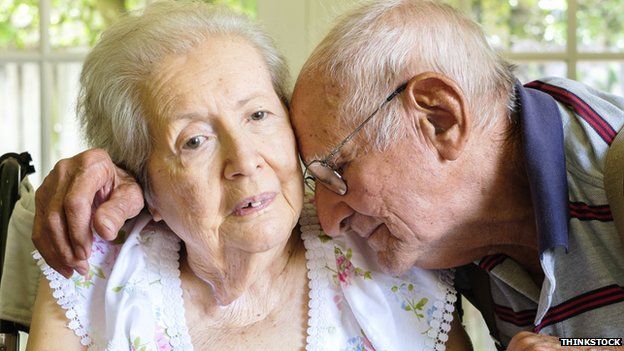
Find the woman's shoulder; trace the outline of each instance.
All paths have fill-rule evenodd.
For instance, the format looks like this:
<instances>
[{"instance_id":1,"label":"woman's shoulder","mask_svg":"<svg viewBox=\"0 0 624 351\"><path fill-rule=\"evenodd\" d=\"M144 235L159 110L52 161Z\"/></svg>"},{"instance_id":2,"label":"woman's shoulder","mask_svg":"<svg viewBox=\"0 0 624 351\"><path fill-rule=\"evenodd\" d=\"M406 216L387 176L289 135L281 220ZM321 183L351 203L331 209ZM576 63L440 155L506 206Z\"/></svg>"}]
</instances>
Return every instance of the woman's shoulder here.
<instances>
[{"instance_id":1,"label":"woman's shoulder","mask_svg":"<svg viewBox=\"0 0 624 351\"><path fill-rule=\"evenodd\" d=\"M93 241L88 273L83 276L76 273L68 279L55 272L40 259L39 264L53 291L53 295L58 305L66 311L67 325L80 338L83 345L96 345L96 349L103 345L117 345L127 349L129 340L133 343L153 339L159 334L163 338L165 327L159 319L165 315L162 311L168 303L174 309L176 302L182 310L178 263L179 239L167 227L153 222L149 215L143 214L125 224L115 241L109 242L95 236ZM118 325L129 325L119 330ZM160 328L154 330L154 324Z\"/></svg>"}]
</instances>

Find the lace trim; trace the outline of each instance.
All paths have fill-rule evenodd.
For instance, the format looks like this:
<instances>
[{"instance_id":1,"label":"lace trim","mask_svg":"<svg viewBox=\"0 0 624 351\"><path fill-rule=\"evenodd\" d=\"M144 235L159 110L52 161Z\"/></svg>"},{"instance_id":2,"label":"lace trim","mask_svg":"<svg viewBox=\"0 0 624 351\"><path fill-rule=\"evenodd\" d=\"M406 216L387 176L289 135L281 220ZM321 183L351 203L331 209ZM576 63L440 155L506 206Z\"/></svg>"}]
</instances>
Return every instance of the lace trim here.
<instances>
[{"instance_id":1,"label":"lace trim","mask_svg":"<svg viewBox=\"0 0 624 351\"><path fill-rule=\"evenodd\" d=\"M56 302L65 312L65 317L69 320L67 327L73 331L75 335L79 337L81 345L86 346L92 346L92 341L87 333L88 325L86 322L85 310L78 305L78 299L72 279L66 279L47 264L38 251L34 251L32 254L39 267L49 282L49 286L53 291L53 296L56 300Z\"/></svg>"},{"instance_id":2,"label":"lace trim","mask_svg":"<svg viewBox=\"0 0 624 351\"><path fill-rule=\"evenodd\" d=\"M299 222L301 229L302 236L306 250L306 263L308 271L309 296L308 323L306 343L306 351L323 351L323 346L321 342L324 338L328 337L329 329L324 327L328 324L325 317L321 312L327 310L327 304L332 302L332 296L323 296L323 293L329 290L327 285L331 280L331 272L324 268L326 263L335 258L325 257L325 251L316 249L322 244L318 238L318 235L323 234L316 215L316 209L309 201L309 197L306 198Z\"/></svg>"},{"instance_id":3,"label":"lace trim","mask_svg":"<svg viewBox=\"0 0 624 351\"><path fill-rule=\"evenodd\" d=\"M457 294L453 284L455 271L451 270L442 270L438 271L438 288L444 292L443 297L438 298L434 304L435 310L432 314L432 319L429 323L430 328L426 335L430 338L426 342L427 350L434 351L444 351L446 348L445 344L449 338L448 334L451 329L451 323L453 320L453 313L455 309L454 303L457 301Z\"/></svg>"},{"instance_id":4,"label":"lace trim","mask_svg":"<svg viewBox=\"0 0 624 351\"><path fill-rule=\"evenodd\" d=\"M159 277L162 287L162 296L161 305L163 312L163 317L159 320L165 324L166 333L169 338L169 342L174 351L180 350L188 351L193 349L188 329L186 325L184 304L180 278L179 261L180 240L175 235L161 232L151 229L141 234L144 238L152 236L150 248L146 253L148 266L154 276Z\"/></svg>"},{"instance_id":5,"label":"lace trim","mask_svg":"<svg viewBox=\"0 0 624 351\"><path fill-rule=\"evenodd\" d=\"M332 279L330 271L325 269L325 264L334 258L325 257L325 250L316 250L322 244L318 236L325 235L320 226L314 205L310 203L311 195L307 193L299 222L303 239L305 244L309 283L309 308L308 312L309 324L307 331L307 342L306 351L322 350L321 340L328 331L322 328L327 325L321 311L325 310L326 304L332 301L332 296L322 296L324 291L328 290L327 285ZM453 284L455 272L452 268L451 270L437 270L438 281L437 285L442 294L438 294L439 298L434 303L435 309L432 314L432 318L429 322L430 328L427 333L428 339L425 343L428 351L445 351L454 311L457 294Z\"/></svg>"}]
</instances>

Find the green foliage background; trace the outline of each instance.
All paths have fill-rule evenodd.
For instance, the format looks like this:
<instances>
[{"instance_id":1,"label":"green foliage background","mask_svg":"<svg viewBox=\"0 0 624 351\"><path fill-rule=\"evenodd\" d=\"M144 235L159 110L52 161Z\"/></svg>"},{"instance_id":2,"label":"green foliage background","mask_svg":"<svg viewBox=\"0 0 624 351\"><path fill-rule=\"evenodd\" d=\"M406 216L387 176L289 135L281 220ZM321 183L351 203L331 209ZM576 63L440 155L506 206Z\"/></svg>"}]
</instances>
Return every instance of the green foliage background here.
<instances>
[{"instance_id":1,"label":"green foliage background","mask_svg":"<svg viewBox=\"0 0 624 351\"><path fill-rule=\"evenodd\" d=\"M53 49L87 49L95 43L103 29L116 20L122 14L142 8L146 5L147 0L50 0L50 42ZM39 29L40 17L38 0L0 0L0 49L27 50L37 50L39 43ZM226 4L255 18L256 6L256 0L205 0L206 2Z\"/></svg>"},{"instance_id":2,"label":"green foliage background","mask_svg":"<svg viewBox=\"0 0 624 351\"><path fill-rule=\"evenodd\" d=\"M490 43L497 49L513 53L565 53L568 39L568 0L444 0L448 3L463 10L481 25L489 37ZM624 53L624 0L576 0L577 8L573 15L577 24L576 33L577 51L584 53ZM577 79L599 89L619 94L624 93L624 61L618 60L606 61L581 61L576 67ZM547 75L566 75L566 61L543 61L541 62L520 62L519 76L531 77L533 79Z\"/></svg>"}]
</instances>

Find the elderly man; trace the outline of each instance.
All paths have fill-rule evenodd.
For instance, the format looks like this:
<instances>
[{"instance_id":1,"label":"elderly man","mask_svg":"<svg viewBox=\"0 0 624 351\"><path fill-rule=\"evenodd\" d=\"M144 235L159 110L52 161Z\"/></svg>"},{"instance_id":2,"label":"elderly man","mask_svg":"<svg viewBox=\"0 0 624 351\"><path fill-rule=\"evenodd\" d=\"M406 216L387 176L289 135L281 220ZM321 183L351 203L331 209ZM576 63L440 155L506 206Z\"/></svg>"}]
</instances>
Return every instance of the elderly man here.
<instances>
[{"instance_id":1,"label":"elderly man","mask_svg":"<svg viewBox=\"0 0 624 351\"><path fill-rule=\"evenodd\" d=\"M308 179L316 179L319 220L328 234L352 233L363 237L377 253L379 261L389 272L401 272L414 265L426 268L458 267L456 284L484 313L494 336L506 346L518 332L524 331L568 337L624 337L624 249L611 218L602 182L605 152L624 123L624 99L601 93L575 82L559 79L534 82L523 87L516 83L510 67L491 50L478 26L448 7L430 2L404 0L377 2L356 10L338 23L311 56L299 76L292 102L292 117ZM526 333L511 341L510 350L521 344L560 341Z\"/></svg>"},{"instance_id":2,"label":"elderly man","mask_svg":"<svg viewBox=\"0 0 624 351\"><path fill-rule=\"evenodd\" d=\"M425 268L456 268L456 286L481 310L498 345L509 350L556 349L560 344L558 337L623 337L624 331L624 249L612 220L602 183L604 155L624 122L624 99L599 92L578 83L562 79L541 80L522 87L514 78L511 66L490 49L479 26L448 6L417 0L376 1L351 12L338 23L310 57L298 78L292 102L292 119L305 167L306 184L316 188L321 226L331 235L351 234L362 236L377 253L379 262L389 272L403 272L414 265ZM35 222L34 241L52 266L69 275L73 267L82 272L88 252L92 194L104 202L93 215L93 227L105 238L112 239L125 219L135 215L143 207L139 188L100 151L89 151L61 163L37 194L40 207L50 205L68 218L52 225L42 220Z\"/></svg>"}]
</instances>

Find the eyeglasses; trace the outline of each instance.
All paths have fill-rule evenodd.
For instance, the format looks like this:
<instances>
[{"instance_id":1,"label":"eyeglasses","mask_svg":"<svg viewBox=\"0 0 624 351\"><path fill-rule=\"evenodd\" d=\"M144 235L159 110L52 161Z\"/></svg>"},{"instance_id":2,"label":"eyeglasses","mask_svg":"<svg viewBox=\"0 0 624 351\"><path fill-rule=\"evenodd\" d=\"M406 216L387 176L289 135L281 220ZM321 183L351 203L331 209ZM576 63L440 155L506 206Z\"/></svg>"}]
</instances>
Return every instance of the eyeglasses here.
<instances>
[{"instance_id":1,"label":"eyeglasses","mask_svg":"<svg viewBox=\"0 0 624 351\"><path fill-rule=\"evenodd\" d=\"M307 187L314 192L315 188L315 183L317 180L333 192L339 195L345 195L348 189L347 184L340 174L329 162L337 155L341 148L355 136L381 109L403 91L404 91L408 83L404 83L395 90L373 111L371 115L366 118L362 123L333 149L326 158L313 160L305 166L304 177L304 181Z\"/></svg>"}]
</instances>

